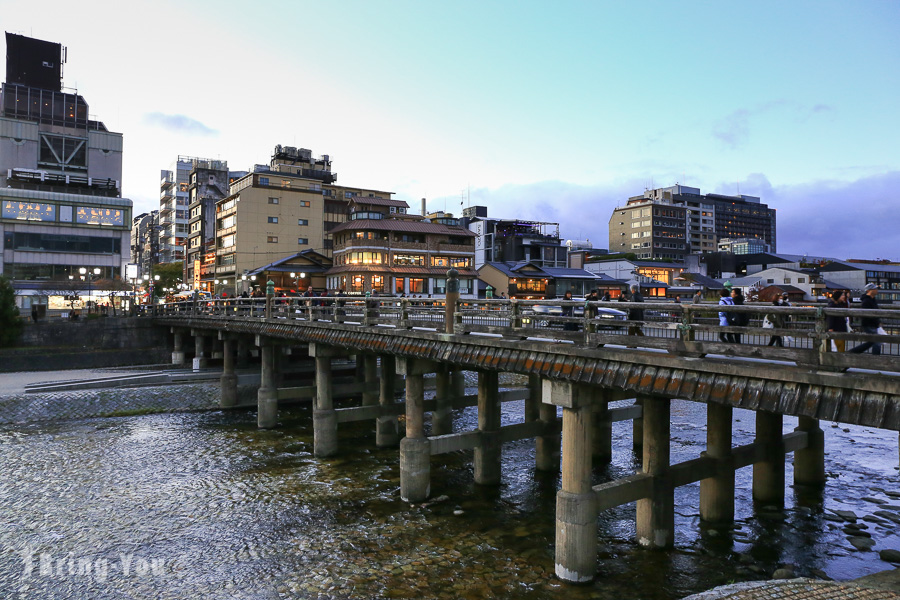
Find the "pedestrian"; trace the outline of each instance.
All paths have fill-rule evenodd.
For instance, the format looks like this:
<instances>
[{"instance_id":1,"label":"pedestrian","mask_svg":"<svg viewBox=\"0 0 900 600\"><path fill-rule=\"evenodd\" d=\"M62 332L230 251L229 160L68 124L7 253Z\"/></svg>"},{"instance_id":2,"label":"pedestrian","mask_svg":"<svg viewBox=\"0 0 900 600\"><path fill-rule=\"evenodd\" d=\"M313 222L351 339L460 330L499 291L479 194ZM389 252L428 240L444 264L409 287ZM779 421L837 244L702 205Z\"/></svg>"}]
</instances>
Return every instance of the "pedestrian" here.
<instances>
[{"instance_id":1,"label":"pedestrian","mask_svg":"<svg viewBox=\"0 0 900 600\"><path fill-rule=\"evenodd\" d=\"M782 329L784 324L783 315L779 312L771 312L773 313L766 314L763 321L763 328L770 329ZM772 335L768 343L768 346L774 346L783 347L784 345L782 336L778 335ZM778 296L772 302L773 306L780 307L784 305L782 297Z\"/></svg>"},{"instance_id":2,"label":"pedestrian","mask_svg":"<svg viewBox=\"0 0 900 600\"><path fill-rule=\"evenodd\" d=\"M38 319L38 312L37 305L33 304L32 303L31 312L31 316L34 323L37 323Z\"/></svg>"},{"instance_id":3,"label":"pedestrian","mask_svg":"<svg viewBox=\"0 0 900 600\"><path fill-rule=\"evenodd\" d=\"M700 304L702 301L702 290L698 290L694 295L692 300L693 304Z\"/></svg>"},{"instance_id":4,"label":"pedestrian","mask_svg":"<svg viewBox=\"0 0 900 600\"><path fill-rule=\"evenodd\" d=\"M861 308L868 310L875 310L879 308L876 297L879 288L875 283L870 283L865 286L863 295L860 299ZM863 333L871 335L875 335L884 334L884 330L880 326L880 321L878 317L862 317L860 321L860 327ZM871 342L867 341L849 350L852 353L862 353L871 348L873 355L881 355L881 344L877 342Z\"/></svg>"},{"instance_id":5,"label":"pedestrian","mask_svg":"<svg viewBox=\"0 0 900 600\"><path fill-rule=\"evenodd\" d=\"M726 287L720 290L719 306L733 306L734 304L733 300L729 291ZM718 314L720 327L731 327L732 313L721 311ZM720 342L731 343L732 341L731 334L723 331L719 333Z\"/></svg>"},{"instance_id":6,"label":"pedestrian","mask_svg":"<svg viewBox=\"0 0 900 600\"><path fill-rule=\"evenodd\" d=\"M644 313L643 309L635 308L631 308L628 312L628 317L629 321L634 321L634 323L630 324L628 330L628 335L644 336L642 329L642 322L644 318ZM629 302L641 303L644 301L638 285L631 285L630 289L631 291Z\"/></svg>"},{"instance_id":7,"label":"pedestrian","mask_svg":"<svg viewBox=\"0 0 900 600\"><path fill-rule=\"evenodd\" d=\"M608 290L606 290L600 299L600 301L607 302L611 301L611 299L610 294Z\"/></svg>"},{"instance_id":8,"label":"pedestrian","mask_svg":"<svg viewBox=\"0 0 900 600\"><path fill-rule=\"evenodd\" d=\"M844 333L848 332L848 318L843 316L826 315L826 328L828 332L840 333ZM828 303L827 308L832 309L845 309L849 308L848 298L843 289L832 292L832 296ZM846 340L833 340L829 343L831 352L844 352L846 348Z\"/></svg>"},{"instance_id":9,"label":"pedestrian","mask_svg":"<svg viewBox=\"0 0 900 600\"><path fill-rule=\"evenodd\" d=\"M740 327L746 327L749 323L749 314L741 312L733 314L732 325ZM733 288L731 294L734 306L744 306L744 297L740 288ZM741 343L741 332L731 333L732 342L739 344Z\"/></svg>"}]
</instances>

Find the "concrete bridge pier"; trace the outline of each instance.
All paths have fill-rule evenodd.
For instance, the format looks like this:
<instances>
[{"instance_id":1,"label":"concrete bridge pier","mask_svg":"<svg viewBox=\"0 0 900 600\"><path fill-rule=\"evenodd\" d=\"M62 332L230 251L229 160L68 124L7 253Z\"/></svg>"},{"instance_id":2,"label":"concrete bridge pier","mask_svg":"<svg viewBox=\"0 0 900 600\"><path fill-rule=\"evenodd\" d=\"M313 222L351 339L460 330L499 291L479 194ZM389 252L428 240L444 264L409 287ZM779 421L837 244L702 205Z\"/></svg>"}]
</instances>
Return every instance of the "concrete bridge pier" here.
<instances>
[{"instance_id":1,"label":"concrete bridge pier","mask_svg":"<svg viewBox=\"0 0 900 600\"><path fill-rule=\"evenodd\" d=\"M209 333L199 330L192 330L192 335L194 336L195 346L195 354L192 366L194 371L200 370L208 367L209 354L209 350L206 337Z\"/></svg>"},{"instance_id":2,"label":"concrete bridge pier","mask_svg":"<svg viewBox=\"0 0 900 600\"><path fill-rule=\"evenodd\" d=\"M658 548L666 548L674 546L674 487L669 473L670 469L670 399L647 396L642 398L643 416L643 451L642 472L652 478L650 496L637 500L636 521L636 537L641 545Z\"/></svg>"},{"instance_id":3,"label":"concrete bridge pier","mask_svg":"<svg viewBox=\"0 0 900 600\"><path fill-rule=\"evenodd\" d=\"M807 442L805 447L794 451L794 479L796 485L823 486L826 482L825 470L824 433L819 425L819 420L809 417L800 416L795 431L807 433Z\"/></svg>"},{"instance_id":4,"label":"concrete bridge pier","mask_svg":"<svg viewBox=\"0 0 900 600\"><path fill-rule=\"evenodd\" d=\"M334 455L338 452L337 417L333 403L332 370L332 357L338 354L337 349L319 344L309 344L309 355L315 358L315 372L316 396L313 411L314 445L314 455L318 457L329 457Z\"/></svg>"},{"instance_id":5,"label":"concrete bridge pier","mask_svg":"<svg viewBox=\"0 0 900 600\"><path fill-rule=\"evenodd\" d=\"M249 347L250 345L249 341L246 336L241 336L237 342L237 368L243 368L247 367L249 363L250 351Z\"/></svg>"},{"instance_id":6,"label":"concrete bridge pier","mask_svg":"<svg viewBox=\"0 0 900 600\"><path fill-rule=\"evenodd\" d=\"M378 364L378 356L372 353L365 353L357 358L362 360L363 370L363 381L365 385L362 394L362 406L374 406L379 404Z\"/></svg>"},{"instance_id":7,"label":"concrete bridge pier","mask_svg":"<svg viewBox=\"0 0 900 600\"><path fill-rule=\"evenodd\" d=\"M707 450L700 455L715 460L715 476L700 481L700 516L702 520L710 522L728 522L734 520L734 496L735 486L734 463L732 449L732 429L733 407L717 404L707 404Z\"/></svg>"},{"instance_id":8,"label":"concrete bridge pier","mask_svg":"<svg viewBox=\"0 0 900 600\"><path fill-rule=\"evenodd\" d=\"M430 462L431 444L425 435L424 424L424 374L435 371L439 367L430 361L410 358L400 358L398 367L406 379L406 398L405 402L406 436L400 441L400 468L401 498L408 502L418 502L426 499L430 494Z\"/></svg>"},{"instance_id":9,"label":"concrete bridge pier","mask_svg":"<svg viewBox=\"0 0 900 600\"><path fill-rule=\"evenodd\" d=\"M258 429L273 428L277 425L278 410L277 389L275 378L275 353L277 349L272 339L258 335L256 344L260 347L261 363L261 382L257 393L258 411Z\"/></svg>"},{"instance_id":10,"label":"concrete bridge pier","mask_svg":"<svg viewBox=\"0 0 900 600\"><path fill-rule=\"evenodd\" d=\"M221 341L215 337L211 337L210 340L211 344L210 353L210 358L215 359L219 359L223 358L223 351L224 353L223 345Z\"/></svg>"},{"instance_id":11,"label":"concrete bridge pier","mask_svg":"<svg viewBox=\"0 0 900 600\"><path fill-rule=\"evenodd\" d=\"M593 425L594 429L593 442L593 458L596 463L609 463L612 458L612 422L608 407L610 395L608 391L602 388L595 388L594 391L595 396L593 404Z\"/></svg>"},{"instance_id":12,"label":"concrete bridge pier","mask_svg":"<svg viewBox=\"0 0 900 600\"><path fill-rule=\"evenodd\" d=\"M784 502L785 470L785 448L782 431L783 427L783 414L764 411L756 411L756 429L757 461L753 465L753 479L752 488L754 502L767 505L783 506Z\"/></svg>"},{"instance_id":13,"label":"concrete bridge pier","mask_svg":"<svg viewBox=\"0 0 900 600\"><path fill-rule=\"evenodd\" d=\"M480 433L478 445L474 449L474 483L485 485L499 485L501 477L501 453L502 443L500 438L501 410L498 381L499 373L495 371L480 371L478 375L478 429Z\"/></svg>"},{"instance_id":14,"label":"concrete bridge pier","mask_svg":"<svg viewBox=\"0 0 900 600\"><path fill-rule=\"evenodd\" d=\"M220 336L223 342L223 372L220 378L220 408L230 408L237 405L237 376L235 370L237 341L234 337L220 331Z\"/></svg>"},{"instance_id":15,"label":"concrete bridge pier","mask_svg":"<svg viewBox=\"0 0 900 600\"><path fill-rule=\"evenodd\" d=\"M596 572L597 548L597 510L596 495L591 486L592 460L593 410L591 406L591 390L586 386L559 381L547 380L544 385L546 401L563 406L562 441L562 486L557 495L555 549L555 571L558 578L572 582L586 582L591 580Z\"/></svg>"},{"instance_id":16,"label":"concrete bridge pier","mask_svg":"<svg viewBox=\"0 0 900 600\"><path fill-rule=\"evenodd\" d=\"M529 375L529 388L530 392L529 401L535 403L538 408L538 419L544 423L545 431L555 431L555 426L557 422L557 405L549 403L550 388L545 386L545 382L537 375ZM559 472L560 466L560 435L556 433L546 433L537 437L535 441L535 467L536 471L553 472Z\"/></svg>"},{"instance_id":17,"label":"concrete bridge pier","mask_svg":"<svg viewBox=\"0 0 900 600\"><path fill-rule=\"evenodd\" d=\"M396 358L392 355L381 355L381 376L379 382L379 405L385 410L395 403ZM399 440L399 422L397 416L393 414L383 414L376 419L376 447L392 447L397 445Z\"/></svg>"},{"instance_id":18,"label":"concrete bridge pier","mask_svg":"<svg viewBox=\"0 0 900 600\"><path fill-rule=\"evenodd\" d=\"M632 440L633 444L633 451L639 459L642 457L642 447L644 439L643 426L643 409L641 409L641 417L635 417L632 421L632 430L633 436ZM634 405L642 407L644 402L642 397L638 396L635 400Z\"/></svg>"},{"instance_id":19,"label":"concrete bridge pier","mask_svg":"<svg viewBox=\"0 0 900 600\"><path fill-rule=\"evenodd\" d=\"M184 340L184 335L183 331L177 328L172 328L172 332L174 336L172 358L172 364L177 365L184 365L185 361Z\"/></svg>"},{"instance_id":20,"label":"concrete bridge pier","mask_svg":"<svg viewBox=\"0 0 900 600\"><path fill-rule=\"evenodd\" d=\"M431 436L445 435L452 433L452 407L453 397L451 386L451 372L448 367L435 372L435 383L436 387L435 400L435 409L432 413L432 419Z\"/></svg>"}]
</instances>

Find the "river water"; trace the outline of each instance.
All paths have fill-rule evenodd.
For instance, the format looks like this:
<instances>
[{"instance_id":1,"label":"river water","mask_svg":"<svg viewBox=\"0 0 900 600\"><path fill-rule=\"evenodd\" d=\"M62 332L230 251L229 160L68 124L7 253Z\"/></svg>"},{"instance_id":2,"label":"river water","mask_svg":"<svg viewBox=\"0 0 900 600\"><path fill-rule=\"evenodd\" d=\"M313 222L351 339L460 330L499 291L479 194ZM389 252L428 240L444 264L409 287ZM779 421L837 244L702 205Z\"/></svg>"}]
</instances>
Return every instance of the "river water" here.
<instances>
[{"instance_id":1,"label":"river water","mask_svg":"<svg viewBox=\"0 0 900 600\"><path fill-rule=\"evenodd\" d=\"M826 576L842 580L892 568L878 558L879 549L899 547L900 498L897 433L825 423L828 481L824 494L794 489L789 458L785 510L751 506L749 468L737 472L737 521L732 529L701 526L698 516L699 484L676 490L676 548L669 551L645 550L634 543L634 504L602 513L598 521L598 578L588 586L560 584L553 576L554 509L559 477L534 472L533 441L520 441L503 447L503 481L499 489L474 486L470 452L432 458L432 502L411 506L400 501L398 450L375 448L372 422L340 426L341 455L333 460L312 457L312 426L308 405L282 411L282 428L257 431L254 411L177 413L0 427L0 598L68 599L169 598L385 598L674 599L728 582L769 578L776 567L792 565L797 576ZM676 401L672 407L672 461L695 458L705 445L705 405ZM596 483L634 472L630 423L614 424L614 461L595 469ZM875 543L873 550L856 550L835 510L853 511ZM754 422L752 412L735 411L735 445L751 442ZM477 420L474 408L456 412L456 430L474 429ZM522 420L522 402L504 405L504 425ZM796 424L786 418L786 431Z\"/></svg>"}]
</instances>

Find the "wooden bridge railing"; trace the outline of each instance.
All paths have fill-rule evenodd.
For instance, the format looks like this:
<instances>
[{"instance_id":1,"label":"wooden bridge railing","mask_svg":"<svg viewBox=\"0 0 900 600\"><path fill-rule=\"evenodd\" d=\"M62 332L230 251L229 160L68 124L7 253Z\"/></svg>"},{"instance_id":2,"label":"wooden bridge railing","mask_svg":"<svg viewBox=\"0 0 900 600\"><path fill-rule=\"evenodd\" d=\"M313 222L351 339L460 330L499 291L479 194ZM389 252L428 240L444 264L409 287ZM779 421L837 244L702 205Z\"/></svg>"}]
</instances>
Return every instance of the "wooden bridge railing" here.
<instances>
[{"instance_id":1,"label":"wooden bridge railing","mask_svg":"<svg viewBox=\"0 0 900 600\"><path fill-rule=\"evenodd\" d=\"M900 371L900 310L833 309L818 307L776 307L769 304L726 306L707 304L596 302L553 300L538 301L461 299L455 304L453 332L460 335L482 335L573 344L590 347L613 345L654 350L692 357L718 355L775 360L833 370L852 368ZM211 316L247 319L283 319L307 323L320 322L368 327L446 331L444 299L355 297L279 298L239 298L175 302L152 307L146 314L157 316ZM857 324L859 317L879 317L884 335L863 334ZM846 333L829 332L826 327L827 316L848 318L853 331ZM746 314L750 317L747 326L720 326L719 313ZM881 355L849 353L850 348L865 342L880 344ZM783 324L778 328L762 328L764 315L777 315ZM842 340L848 352L836 352Z\"/></svg>"}]
</instances>

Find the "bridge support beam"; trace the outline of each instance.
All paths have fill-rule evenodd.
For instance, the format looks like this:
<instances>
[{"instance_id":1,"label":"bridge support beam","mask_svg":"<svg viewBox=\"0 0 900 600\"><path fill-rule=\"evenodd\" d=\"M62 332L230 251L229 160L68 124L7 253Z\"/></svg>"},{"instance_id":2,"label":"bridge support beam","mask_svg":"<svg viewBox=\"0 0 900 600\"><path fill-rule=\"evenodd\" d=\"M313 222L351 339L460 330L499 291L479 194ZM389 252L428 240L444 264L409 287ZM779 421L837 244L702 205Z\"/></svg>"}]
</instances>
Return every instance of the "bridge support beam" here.
<instances>
[{"instance_id":1,"label":"bridge support beam","mask_svg":"<svg viewBox=\"0 0 900 600\"><path fill-rule=\"evenodd\" d=\"M557 496L555 550L555 571L558 578L576 583L590 581L596 573L597 548L596 497L591 485L592 457L593 412L590 402L590 389L584 386L567 382L547 381L545 385L545 401L548 395L552 396L553 403L563 405L562 442L562 484Z\"/></svg>"},{"instance_id":2,"label":"bridge support beam","mask_svg":"<svg viewBox=\"0 0 900 600\"><path fill-rule=\"evenodd\" d=\"M560 435L554 433L538 436L535 441L535 467L537 471L552 472L560 472ZM529 375L529 401L537 405L538 419L544 423L547 430L552 430L557 420L557 408L555 404L549 403L549 387L545 391L544 383L538 375Z\"/></svg>"},{"instance_id":3,"label":"bridge support beam","mask_svg":"<svg viewBox=\"0 0 900 600\"><path fill-rule=\"evenodd\" d=\"M227 408L234 407L237 403L237 376L235 370L236 348L237 342L234 338L226 337L223 341L223 372L220 378L220 408Z\"/></svg>"},{"instance_id":4,"label":"bridge support beam","mask_svg":"<svg viewBox=\"0 0 900 600\"><path fill-rule=\"evenodd\" d=\"M184 334L181 330L173 329L174 339L173 345L172 360L172 365L182 365L185 363L184 340Z\"/></svg>"},{"instance_id":5,"label":"bridge support beam","mask_svg":"<svg viewBox=\"0 0 900 600\"><path fill-rule=\"evenodd\" d=\"M498 373L494 371L484 371L478 373L478 429L480 433L479 445L474 449L474 482L483 485L499 485L501 477L501 450L502 444L499 433L501 416L501 405L499 396Z\"/></svg>"},{"instance_id":6,"label":"bridge support beam","mask_svg":"<svg viewBox=\"0 0 900 600\"><path fill-rule=\"evenodd\" d=\"M440 368L429 360L402 358L399 362L400 372L406 376L406 398L405 402L406 436L400 441L400 467L401 499L408 502L419 502L430 496L430 460L431 442L425 437L424 422L424 374Z\"/></svg>"},{"instance_id":7,"label":"bridge support beam","mask_svg":"<svg viewBox=\"0 0 900 600\"><path fill-rule=\"evenodd\" d=\"M594 391L595 398L593 404L593 424L594 428L593 443L593 458L596 463L607 463L611 461L612 455L612 422L608 407L610 394L604 388L595 388Z\"/></svg>"},{"instance_id":8,"label":"bridge support beam","mask_svg":"<svg viewBox=\"0 0 900 600\"><path fill-rule=\"evenodd\" d=\"M637 501L636 533L638 541L641 545L658 548L667 548L674 545L674 489L669 475L670 465L670 399L646 396L642 398L643 416L643 472L652 478L652 490L650 496Z\"/></svg>"},{"instance_id":9,"label":"bridge support beam","mask_svg":"<svg viewBox=\"0 0 900 600\"><path fill-rule=\"evenodd\" d=\"M193 333L195 344L195 354L192 366L194 371L200 370L208 367L209 352L206 337L202 331L195 330L191 332Z\"/></svg>"},{"instance_id":10,"label":"bridge support beam","mask_svg":"<svg viewBox=\"0 0 900 600\"><path fill-rule=\"evenodd\" d=\"M309 354L315 358L315 372L316 394L315 403L313 409L314 453L315 457L329 457L334 455L338 452L337 417L333 403L332 370L332 358L336 353L334 348L317 344L309 344Z\"/></svg>"},{"instance_id":11,"label":"bridge support beam","mask_svg":"<svg viewBox=\"0 0 900 600\"><path fill-rule=\"evenodd\" d=\"M379 381L379 403L381 407L387 407L395 403L396 362L394 355L381 355L381 377ZM391 447L397 445L399 438L399 423L396 415L380 415L376 421L376 447Z\"/></svg>"},{"instance_id":12,"label":"bridge support beam","mask_svg":"<svg viewBox=\"0 0 900 600\"><path fill-rule=\"evenodd\" d=\"M700 481L700 516L702 520L710 522L726 522L734 520L734 497L735 485L734 464L732 452L732 429L733 407L711 403L707 405L707 450L700 454L716 461L716 475Z\"/></svg>"},{"instance_id":13,"label":"bridge support beam","mask_svg":"<svg viewBox=\"0 0 900 600\"><path fill-rule=\"evenodd\" d=\"M276 427L278 414L277 390L275 380L275 357L276 347L271 339L260 337L257 342L260 348L261 362L261 382L257 393L258 413L258 428L263 429Z\"/></svg>"},{"instance_id":14,"label":"bridge support beam","mask_svg":"<svg viewBox=\"0 0 900 600\"><path fill-rule=\"evenodd\" d=\"M764 411L756 411L756 443L758 447L758 459L753 466L753 498L757 503L769 505L782 506L784 502L785 472L785 451L782 431L783 427L783 415Z\"/></svg>"},{"instance_id":15,"label":"bridge support beam","mask_svg":"<svg viewBox=\"0 0 900 600\"><path fill-rule=\"evenodd\" d=\"M431 436L445 435L452 433L452 406L451 371L445 368L436 372L435 375L436 380L435 409L432 413L432 419Z\"/></svg>"},{"instance_id":16,"label":"bridge support beam","mask_svg":"<svg viewBox=\"0 0 900 600\"><path fill-rule=\"evenodd\" d=\"M363 367L363 379L365 386L362 395L362 406L373 406L379 404L379 396L377 355L370 353L366 353L361 355Z\"/></svg>"},{"instance_id":17,"label":"bridge support beam","mask_svg":"<svg viewBox=\"0 0 900 600\"><path fill-rule=\"evenodd\" d=\"M824 457L824 433L820 427L817 419L801 416L795 431L807 433L807 443L805 448L798 449L794 453L794 482L799 485L824 486L826 481Z\"/></svg>"},{"instance_id":18,"label":"bridge support beam","mask_svg":"<svg viewBox=\"0 0 900 600\"><path fill-rule=\"evenodd\" d=\"M240 368L246 367L249 363L250 350L249 346L250 346L249 342L246 336L241 336L237 343L237 367Z\"/></svg>"}]
</instances>

